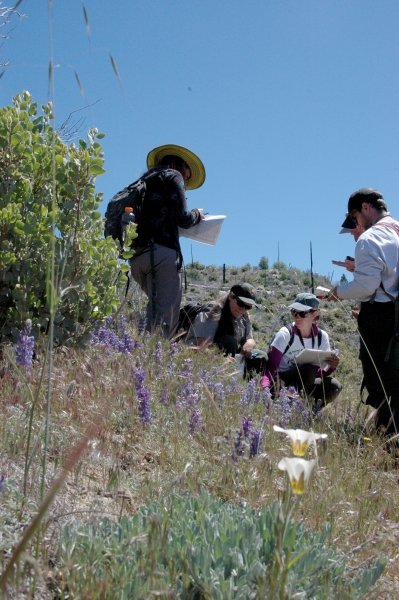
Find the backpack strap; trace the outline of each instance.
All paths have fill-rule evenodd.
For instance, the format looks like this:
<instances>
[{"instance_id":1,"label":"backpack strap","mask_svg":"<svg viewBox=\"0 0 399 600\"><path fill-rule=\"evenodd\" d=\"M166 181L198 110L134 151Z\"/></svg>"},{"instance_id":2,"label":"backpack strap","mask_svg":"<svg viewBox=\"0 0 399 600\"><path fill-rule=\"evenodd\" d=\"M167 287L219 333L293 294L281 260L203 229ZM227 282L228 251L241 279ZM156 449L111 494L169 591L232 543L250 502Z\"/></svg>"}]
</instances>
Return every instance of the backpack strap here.
<instances>
[{"instance_id":1,"label":"backpack strap","mask_svg":"<svg viewBox=\"0 0 399 600\"><path fill-rule=\"evenodd\" d=\"M290 334L290 338L288 343L283 353L283 355L285 354L292 345L294 341L295 335L295 334L292 327L288 325L287 330L288 330Z\"/></svg>"},{"instance_id":2,"label":"backpack strap","mask_svg":"<svg viewBox=\"0 0 399 600\"><path fill-rule=\"evenodd\" d=\"M292 345L294 341L295 335L295 334L292 327L291 326L287 327L287 328L290 333L290 338L288 343L283 353L283 355L285 354ZM317 337L318 343L318 348L320 347L322 339L322 332L320 328L318 331ZM300 336L303 347L304 346L302 336ZM312 338L312 342L314 342L314 338Z\"/></svg>"}]
</instances>

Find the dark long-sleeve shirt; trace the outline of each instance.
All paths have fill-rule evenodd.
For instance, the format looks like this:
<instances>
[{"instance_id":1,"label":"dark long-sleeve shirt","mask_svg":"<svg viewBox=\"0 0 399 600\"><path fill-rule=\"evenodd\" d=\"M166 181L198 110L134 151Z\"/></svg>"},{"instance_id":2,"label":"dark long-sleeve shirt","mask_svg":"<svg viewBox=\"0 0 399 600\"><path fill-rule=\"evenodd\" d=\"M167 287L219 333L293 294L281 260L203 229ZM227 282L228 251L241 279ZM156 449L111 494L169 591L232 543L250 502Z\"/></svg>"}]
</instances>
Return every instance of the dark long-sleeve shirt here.
<instances>
[{"instance_id":1,"label":"dark long-sleeve shirt","mask_svg":"<svg viewBox=\"0 0 399 600\"><path fill-rule=\"evenodd\" d=\"M166 169L147 182L147 188L143 208L142 222L137 231L138 236L133 243L133 247L140 248L145 247L151 238L157 244L173 249L181 254L179 239L178 227L187 229L197 224L200 220L200 214L198 209L188 210L183 177L179 172L173 169Z\"/></svg>"}]
</instances>

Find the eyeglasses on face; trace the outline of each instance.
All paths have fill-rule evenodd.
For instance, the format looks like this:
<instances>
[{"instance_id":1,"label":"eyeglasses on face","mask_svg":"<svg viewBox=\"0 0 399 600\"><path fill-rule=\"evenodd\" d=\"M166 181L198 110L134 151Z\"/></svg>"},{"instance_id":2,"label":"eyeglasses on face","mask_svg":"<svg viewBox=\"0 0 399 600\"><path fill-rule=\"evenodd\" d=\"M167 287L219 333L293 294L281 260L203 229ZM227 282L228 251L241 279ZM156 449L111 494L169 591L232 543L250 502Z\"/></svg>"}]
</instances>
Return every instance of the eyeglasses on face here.
<instances>
[{"instance_id":1,"label":"eyeglasses on face","mask_svg":"<svg viewBox=\"0 0 399 600\"><path fill-rule=\"evenodd\" d=\"M291 309L291 313L293 317L297 317L298 316L301 318L305 318L309 315L307 314L311 314L315 312L314 310L304 311L298 311L294 309Z\"/></svg>"},{"instance_id":2,"label":"eyeglasses on face","mask_svg":"<svg viewBox=\"0 0 399 600\"><path fill-rule=\"evenodd\" d=\"M235 299L238 306L238 307L243 308L247 309L245 310L250 310L252 307L252 305L248 305L243 302L234 294L233 293L233 298Z\"/></svg>"}]
</instances>

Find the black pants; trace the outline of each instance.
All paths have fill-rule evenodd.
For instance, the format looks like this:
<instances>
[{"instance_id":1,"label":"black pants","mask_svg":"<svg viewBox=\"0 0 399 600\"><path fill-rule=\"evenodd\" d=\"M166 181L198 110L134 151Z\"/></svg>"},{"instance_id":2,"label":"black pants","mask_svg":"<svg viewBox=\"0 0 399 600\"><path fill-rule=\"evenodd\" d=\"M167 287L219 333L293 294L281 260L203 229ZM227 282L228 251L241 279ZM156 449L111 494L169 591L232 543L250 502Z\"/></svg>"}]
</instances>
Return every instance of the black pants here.
<instances>
[{"instance_id":1,"label":"black pants","mask_svg":"<svg viewBox=\"0 0 399 600\"><path fill-rule=\"evenodd\" d=\"M245 358L245 366L244 377L246 374L263 373L267 363L267 354L261 350L254 349L253 354L254 356ZM236 339L233 336L226 335L220 336L214 339L214 343L227 355L235 356L239 351L239 345Z\"/></svg>"},{"instance_id":2,"label":"black pants","mask_svg":"<svg viewBox=\"0 0 399 600\"><path fill-rule=\"evenodd\" d=\"M332 402L342 390L342 386L338 380L330 376L325 376L318 373L319 367L311 364L304 364L292 368L287 371L279 372L279 378L283 380L286 387L294 386L299 391L304 391L307 396L312 396L316 401L320 399L326 404Z\"/></svg>"},{"instance_id":3,"label":"black pants","mask_svg":"<svg viewBox=\"0 0 399 600\"><path fill-rule=\"evenodd\" d=\"M388 348L394 332L394 302L366 302L361 305L358 321L358 325L360 337L360 352L359 356L362 364L364 380L369 395L365 403L379 409L376 424L387 427L387 435L399 433L399 341L395 339L392 345L389 357L386 356Z\"/></svg>"}]
</instances>

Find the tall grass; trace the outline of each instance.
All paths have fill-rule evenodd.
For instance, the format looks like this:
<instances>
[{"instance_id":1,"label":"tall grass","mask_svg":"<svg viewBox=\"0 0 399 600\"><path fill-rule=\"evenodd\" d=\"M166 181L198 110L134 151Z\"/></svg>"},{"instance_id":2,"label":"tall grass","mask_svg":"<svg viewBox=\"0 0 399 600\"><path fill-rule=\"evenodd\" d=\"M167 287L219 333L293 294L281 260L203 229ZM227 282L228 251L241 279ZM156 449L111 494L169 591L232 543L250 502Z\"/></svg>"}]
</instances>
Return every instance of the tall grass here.
<instances>
[{"instance_id":1,"label":"tall grass","mask_svg":"<svg viewBox=\"0 0 399 600\"><path fill-rule=\"evenodd\" d=\"M47 451L46 480L50 486L55 473L63 469L71 448L77 447L98 414L110 403L106 419L92 431L87 454L74 464L65 479L66 483L43 518L43 538L40 543L39 569L55 588L61 589L67 573L72 587L78 572L62 561L57 539L66 526L71 533L89 521L93 526L105 516L117 521L119 515L134 515L139 507L151 501L164 502L178 492L189 490L192 495L200 494L204 488L225 502L259 508L285 497L288 482L277 469L278 462L288 450L288 444L273 432L272 423L295 427L310 416L292 402L288 411L286 403L269 405L267 396L234 374L234 365L212 349L200 353L183 346L174 347L156 335L149 337L137 329L140 308L135 305L128 308L127 319L112 324L112 333L106 328L93 339L97 342L85 351L63 349L55 354L53 372L52 433ZM344 391L337 401L322 412L309 426L328 435L328 441L318 446L318 464L300 507L298 519L308 530L320 531L327 524L329 528L328 543L344 555L352 569L360 568L364 561L383 555L389 557L387 570L374 597L390 597L386 585L394 586L397 570L394 560L399 534L397 522L398 506L395 457L384 450L371 425L364 429L367 408L358 407L357 368L354 356L352 374L343 380ZM3 548L15 543L18 526L14 497L23 480L23 463L30 403L29 395L8 361L4 361L3 368L1 409L3 416L1 451L8 484L2 493L6 508L1 518L6 532ZM40 465L45 449L41 443L29 471L28 492L30 500L40 504ZM242 418L252 420L252 430L262 431L262 450L250 458L251 437L242 436ZM45 393L42 389L32 423L33 440L40 432L45 414ZM22 589L32 585L32 566L22 561L18 579L12 584ZM31 380L33 388L39 383L43 357L39 349ZM142 401L149 396L151 419L144 423ZM32 505L25 502L23 520L33 518ZM134 373L141 370L146 376L140 385ZM193 431L193 415L197 411L197 422ZM49 559L54 566L50 569L45 564ZM92 569L87 562L80 569ZM2 557L3 568L9 562ZM28 543L25 551L33 552Z\"/></svg>"}]
</instances>

